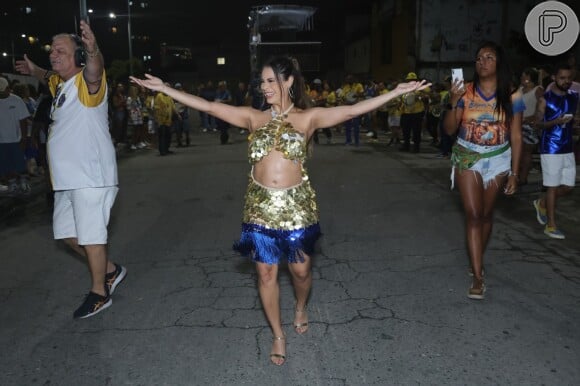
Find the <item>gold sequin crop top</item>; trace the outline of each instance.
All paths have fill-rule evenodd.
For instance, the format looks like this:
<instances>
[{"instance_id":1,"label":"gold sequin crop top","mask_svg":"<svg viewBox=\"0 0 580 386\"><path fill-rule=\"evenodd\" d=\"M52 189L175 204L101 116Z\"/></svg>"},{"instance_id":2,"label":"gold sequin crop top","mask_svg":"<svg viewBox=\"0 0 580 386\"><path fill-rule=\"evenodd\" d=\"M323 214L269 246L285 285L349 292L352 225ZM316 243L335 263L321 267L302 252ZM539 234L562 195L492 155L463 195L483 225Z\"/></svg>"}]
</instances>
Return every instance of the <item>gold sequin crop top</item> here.
<instances>
[{"instance_id":1,"label":"gold sequin crop top","mask_svg":"<svg viewBox=\"0 0 580 386\"><path fill-rule=\"evenodd\" d=\"M270 120L267 124L257 129L249 135L248 139L250 143L248 153L250 163L254 164L259 161L274 149L282 153L284 158L297 162L304 163L307 157L307 145L305 136L294 129L290 122L284 121L284 115L277 115Z\"/></svg>"}]
</instances>

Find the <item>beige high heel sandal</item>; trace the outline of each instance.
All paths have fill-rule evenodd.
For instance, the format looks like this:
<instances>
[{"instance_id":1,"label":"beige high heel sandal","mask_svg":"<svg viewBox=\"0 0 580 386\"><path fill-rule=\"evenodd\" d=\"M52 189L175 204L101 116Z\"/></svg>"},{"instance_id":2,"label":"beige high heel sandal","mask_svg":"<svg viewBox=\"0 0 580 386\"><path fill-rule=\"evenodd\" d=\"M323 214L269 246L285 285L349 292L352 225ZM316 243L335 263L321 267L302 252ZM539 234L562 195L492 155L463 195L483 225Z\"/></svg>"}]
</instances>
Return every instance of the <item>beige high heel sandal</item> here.
<instances>
[{"instance_id":1,"label":"beige high heel sandal","mask_svg":"<svg viewBox=\"0 0 580 386\"><path fill-rule=\"evenodd\" d=\"M271 362L275 365L280 366L284 364L285 362L286 356L282 354L276 353L270 353L269 358L270 356ZM274 336L273 339L273 341L285 341L285 336ZM282 362L280 363L276 363L272 360L273 358L276 359L282 359Z\"/></svg>"},{"instance_id":2,"label":"beige high heel sandal","mask_svg":"<svg viewBox=\"0 0 580 386\"><path fill-rule=\"evenodd\" d=\"M308 330L308 322L304 322L302 323L293 323L294 328L296 332L297 333L301 335L307 332ZM295 312L298 314L306 313L307 311L307 306L306 304L302 310L298 310L295 305ZM301 332L298 330L305 327L306 329Z\"/></svg>"},{"instance_id":3,"label":"beige high heel sandal","mask_svg":"<svg viewBox=\"0 0 580 386\"><path fill-rule=\"evenodd\" d=\"M483 279L482 277L480 284L481 285L477 287L473 287L475 283L472 284L468 291L467 297L471 299L478 300L483 300L485 297L486 287ZM477 280L474 277L474 282Z\"/></svg>"}]
</instances>

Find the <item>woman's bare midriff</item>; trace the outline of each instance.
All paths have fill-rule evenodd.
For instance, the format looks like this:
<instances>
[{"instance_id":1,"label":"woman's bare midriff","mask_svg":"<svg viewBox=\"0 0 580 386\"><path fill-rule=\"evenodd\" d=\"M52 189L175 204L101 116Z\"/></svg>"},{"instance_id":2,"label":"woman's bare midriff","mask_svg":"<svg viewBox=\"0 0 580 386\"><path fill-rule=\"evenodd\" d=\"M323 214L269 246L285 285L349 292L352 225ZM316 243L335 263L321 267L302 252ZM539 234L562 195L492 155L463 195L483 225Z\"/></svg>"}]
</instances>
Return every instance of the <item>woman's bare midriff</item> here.
<instances>
[{"instance_id":1,"label":"woman's bare midriff","mask_svg":"<svg viewBox=\"0 0 580 386\"><path fill-rule=\"evenodd\" d=\"M279 189L287 188L295 186L302 182L302 171L300 163L289 160L283 157L282 153L273 149L271 152L254 165L253 170L253 178L261 185L268 187Z\"/></svg>"}]
</instances>

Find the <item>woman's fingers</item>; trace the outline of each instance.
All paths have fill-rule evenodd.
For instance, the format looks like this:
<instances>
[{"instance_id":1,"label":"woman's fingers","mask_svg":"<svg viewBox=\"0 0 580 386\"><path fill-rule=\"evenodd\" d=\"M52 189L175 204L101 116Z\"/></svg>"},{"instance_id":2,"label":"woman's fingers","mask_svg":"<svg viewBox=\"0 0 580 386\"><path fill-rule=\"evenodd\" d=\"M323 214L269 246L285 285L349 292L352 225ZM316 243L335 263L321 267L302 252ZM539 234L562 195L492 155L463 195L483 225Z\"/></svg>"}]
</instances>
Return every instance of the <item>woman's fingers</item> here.
<instances>
[{"instance_id":1,"label":"woman's fingers","mask_svg":"<svg viewBox=\"0 0 580 386\"><path fill-rule=\"evenodd\" d=\"M517 188L517 183L512 181L508 181L505 187L504 192L507 195L512 195L516 192Z\"/></svg>"}]
</instances>

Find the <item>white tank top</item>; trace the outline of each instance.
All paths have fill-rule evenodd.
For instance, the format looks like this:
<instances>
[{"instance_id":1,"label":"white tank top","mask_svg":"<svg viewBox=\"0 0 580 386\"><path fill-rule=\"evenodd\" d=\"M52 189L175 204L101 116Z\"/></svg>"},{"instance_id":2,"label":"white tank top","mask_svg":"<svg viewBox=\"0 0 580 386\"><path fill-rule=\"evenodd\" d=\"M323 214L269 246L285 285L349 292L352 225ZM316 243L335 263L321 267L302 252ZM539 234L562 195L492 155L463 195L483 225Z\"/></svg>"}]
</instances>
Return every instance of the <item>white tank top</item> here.
<instances>
[{"instance_id":1,"label":"white tank top","mask_svg":"<svg viewBox=\"0 0 580 386\"><path fill-rule=\"evenodd\" d=\"M525 118L534 115L536 109L537 101L536 94L535 96L536 90L541 86L536 86L525 94L522 90L524 105L525 103L525 110L523 113L523 117Z\"/></svg>"},{"instance_id":2,"label":"white tank top","mask_svg":"<svg viewBox=\"0 0 580 386\"><path fill-rule=\"evenodd\" d=\"M94 187L102 187L117 186L118 180L115 149L109 133L108 120L107 85L104 71L99 90L96 94L89 94L88 86L81 71L66 82L57 75L52 75L49 80L49 86L54 97L51 113L52 124L49 129L49 135L47 143L48 157L52 182L54 190L67 190Z\"/></svg>"}]
</instances>

